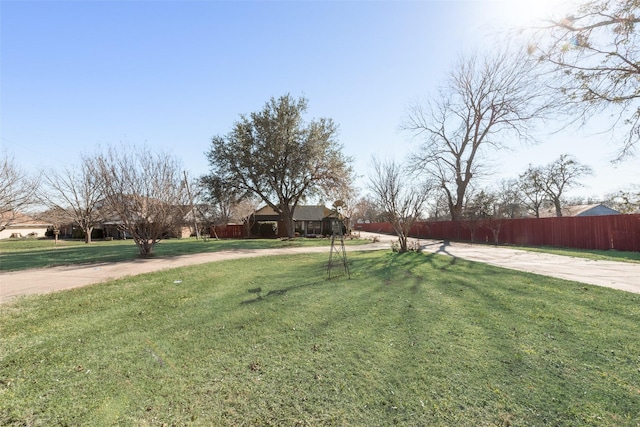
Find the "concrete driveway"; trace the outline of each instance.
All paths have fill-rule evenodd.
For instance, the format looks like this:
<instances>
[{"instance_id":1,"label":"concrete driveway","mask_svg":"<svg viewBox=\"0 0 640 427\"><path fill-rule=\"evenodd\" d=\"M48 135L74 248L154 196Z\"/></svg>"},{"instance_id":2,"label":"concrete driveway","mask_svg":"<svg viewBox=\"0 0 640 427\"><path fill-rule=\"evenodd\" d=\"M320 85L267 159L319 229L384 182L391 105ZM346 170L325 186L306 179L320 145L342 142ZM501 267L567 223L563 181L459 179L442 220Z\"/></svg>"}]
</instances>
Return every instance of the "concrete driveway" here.
<instances>
[{"instance_id":1,"label":"concrete driveway","mask_svg":"<svg viewBox=\"0 0 640 427\"><path fill-rule=\"evenodd\" d=\"M161 270L224 260L269 255L283 255L295 253L330 252L328 247L305 247L299 248L252 250L237 250L172 257L148 259L139 259L126 262L65 266L0 273L0 304L20 295L38 294L84 286L109 280ZM597 261L483 245L475 245L455 242L446 244L441 241L420 240L419 244L428 252L481 262L501 267L540 274L594 285L603 286L630 292L640 293L640 263L630 263L603 261ZM361 232L361 238L376 238L377 243L355 246L346 246L347 251L376 250L389 250L391 243L398 240L393 236Z\"/></svg>"},{"instance_id":2,"label":"concrete driveway","mask_svg":"<svg viewBox=\"0 0 640 427\"><path fill-rule=\"evenodd\" d=\"M533 273L631 292L640 293L640 263L616 262L612 261L590 260L582 258L555 255L481 244L472 244L455 242L445 243L441 241L425 240L417 240L425 253L435 253L484 263L504 268ZM362 232L361 237L370 238L376 237L389 245L398 239L393 236Z\"/></svg>"},{"instance_id":3,"label":"concrete driveway","mask_svg":"<svg viewBox=\"0 0 640 427\"><path fill-rule=\"evenodd\" d=\"M640 263L632 263L596 260L556 255L492 246L457 243L445 244L441 242L431 243L424 245L425 252L433 252L475 261L506 268L543 275L631 292L640 293Z\"/></svg>"}]
</instances>

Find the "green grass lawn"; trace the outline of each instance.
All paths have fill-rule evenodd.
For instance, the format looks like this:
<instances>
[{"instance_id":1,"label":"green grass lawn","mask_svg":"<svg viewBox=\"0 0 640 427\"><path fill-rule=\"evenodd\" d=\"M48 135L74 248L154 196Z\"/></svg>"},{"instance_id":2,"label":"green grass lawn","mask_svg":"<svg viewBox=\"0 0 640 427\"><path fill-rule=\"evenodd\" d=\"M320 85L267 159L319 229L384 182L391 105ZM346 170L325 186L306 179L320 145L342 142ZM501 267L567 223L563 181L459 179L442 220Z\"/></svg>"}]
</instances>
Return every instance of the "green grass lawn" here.
<instances>
[{"instance_id":1,"label":"green grass lawn","mask_svg":"<svg viewBox=\"0 0 640 427\"><path fill-rule=\"evenodd\" d=\"M264 257L207 264L133 277L64 292L20 298L0 306L0 425L95 425L292 426L296 425L527 426L639 426L640 414L640 295L518 272L442 256L411 253L400 255L389 251L349 252L351 277L326 278L327 254Z\"/></svg>"},{"instance_id":2,"label":"green grass lawn","mask_svg":"<svg viewBox=\"0 0 640 427\"><path fill-rule=\"evenodd\" d=\"M94 241L90 245L78 240L61 240L56 244L52 239L6 239L0 241L0 271L9 271L65 265L98 262L112 262L130 260L139 257L139 252L133 240ZM330 247L331 239L310 239L298 238L289 240L269 239L226 239L218 240L210 239L206 241L193 238L162 240L154 246L154 256L174 256L237 249L259 249L325 245ZM368 243L368 240L347 239L344 244L353 245Z\"/></svg>"}]
</instances>

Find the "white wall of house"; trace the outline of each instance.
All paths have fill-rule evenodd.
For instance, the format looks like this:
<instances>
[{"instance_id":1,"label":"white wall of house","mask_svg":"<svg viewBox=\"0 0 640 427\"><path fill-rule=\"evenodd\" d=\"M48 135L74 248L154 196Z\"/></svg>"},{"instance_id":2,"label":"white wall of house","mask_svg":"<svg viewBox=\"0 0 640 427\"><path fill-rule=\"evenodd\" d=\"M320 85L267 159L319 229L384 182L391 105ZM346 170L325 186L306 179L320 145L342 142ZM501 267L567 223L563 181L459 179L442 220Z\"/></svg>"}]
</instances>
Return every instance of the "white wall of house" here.
<instances>
[{"instance_id":1,"label":"white wall of house","mask_svg":"<svg viewBox=\"0 0 640 427\"><path fill-rule=\"evenodd\" d=\"M0 239L6 239L10 237L15 234L24 237L34 232L37 235L34 237L44 237L47 229L47 225L22 225L16 224L14 225L7 226L4 230L0 231Z\"/></svg>"}]
</instances>

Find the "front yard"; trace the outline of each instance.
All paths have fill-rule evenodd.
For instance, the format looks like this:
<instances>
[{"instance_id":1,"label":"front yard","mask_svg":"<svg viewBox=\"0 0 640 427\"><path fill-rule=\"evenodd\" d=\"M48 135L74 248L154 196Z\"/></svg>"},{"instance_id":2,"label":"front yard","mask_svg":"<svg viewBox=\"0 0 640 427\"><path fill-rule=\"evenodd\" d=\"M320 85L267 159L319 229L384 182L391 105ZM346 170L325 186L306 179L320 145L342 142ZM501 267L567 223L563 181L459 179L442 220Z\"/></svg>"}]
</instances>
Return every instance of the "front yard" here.
<instances>
[{"instance_id":1,"label":"front yard","mask_svg":"<svg viewBox=\"0 0 640 427\"><path fill-rule=\"evenodd\" d=\"M412 253L400 255L385 251L349 253L351 276L326 280L327 254L268 257L222 262L144 275L48 295L21 298L0 306L0 425L30 425L355 425L517 426L548 425L638 426L640 415L640 295L511 271L453 258Z\"/></svg>"}]
</instances>

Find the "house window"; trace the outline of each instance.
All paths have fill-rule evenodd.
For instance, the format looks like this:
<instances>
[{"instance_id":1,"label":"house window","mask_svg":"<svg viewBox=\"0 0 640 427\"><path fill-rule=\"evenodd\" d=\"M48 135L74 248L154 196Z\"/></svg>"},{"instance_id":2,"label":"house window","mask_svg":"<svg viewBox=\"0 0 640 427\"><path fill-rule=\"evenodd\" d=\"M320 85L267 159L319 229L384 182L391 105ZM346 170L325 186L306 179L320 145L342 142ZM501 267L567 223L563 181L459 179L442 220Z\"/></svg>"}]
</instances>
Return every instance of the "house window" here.
<instances>
[{"instance_id":1,"label":"house window","mask_svg":"<svg viewBox=\"0 0 640 427\"><path fill-rule=\"evenodd\" d=\"M307 234L310 235L310 234L315 235L320 235L322 231L321 228L321 221L308 221L307 224Z\"/></svg>"}]
</instances>

